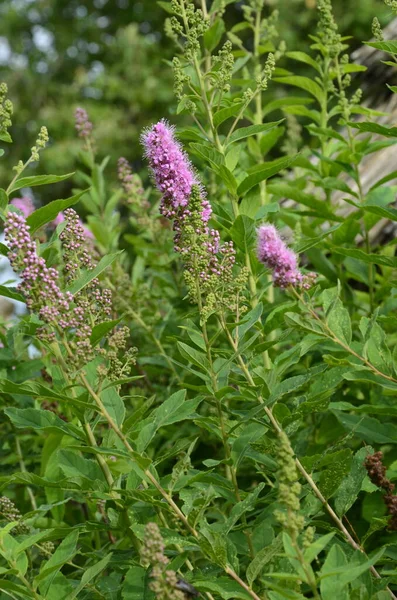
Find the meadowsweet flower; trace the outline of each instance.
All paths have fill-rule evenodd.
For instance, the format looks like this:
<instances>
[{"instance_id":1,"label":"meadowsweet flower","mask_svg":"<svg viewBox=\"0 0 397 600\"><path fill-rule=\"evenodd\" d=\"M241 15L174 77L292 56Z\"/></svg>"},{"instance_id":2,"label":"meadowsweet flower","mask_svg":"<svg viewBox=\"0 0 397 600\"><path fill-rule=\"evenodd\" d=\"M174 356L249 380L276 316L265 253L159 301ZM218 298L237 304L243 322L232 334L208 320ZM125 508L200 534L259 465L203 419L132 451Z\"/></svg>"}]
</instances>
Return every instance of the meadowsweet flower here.
<instances>
[{"instance_id":1,"label":"meadowsweet flower","mask_svg":"<svg viewBox=\"0 0 397 600\"><path fill-rule=\"evenodd\" d=\"M24 196L21 198L15 198L9 203L14 206L22 212L25 218L26 218L31 214L34 212L35 208L33 203L30 197L28 196Z\"/></svg>"},{"instance_id":2,"label":"meadowsweet flower","mask_svg":"<svg viewBox=\"0 0 397 600\"><path fill-rule=\"evenodd\" d=\"M25 217L16 213L8 212L4 232L10 251L8 255L12 268L20 274L21 280L19 288L26 298L27 307L38 312L40 318L47 324L56 324L63 329L73 325L69 319L69 310L73 297L69 292L63 293L59 287L58 274L54 268L48 268L43 258L38 256L35 242L30 238L29 227L26 223Z\"/></svg>"},{"instance_id":3,"label":"meadowsweet flower","mask_svg":"<svg viewBox=\"0 0 397 600\"><path fill-rule=\"evenodd\" d=\"M273 282L276 287L285 288L289 286L300 287L307 289L311 287L315 275L311 273L305 276L300 271L298 267L298 257L292 250L288 248L273 225L262 225L258 230L258 237L257 254L259 261L263 263L273 271Z\"/></svg>"},{"instance_id":4,"label":"meadowsweet flower","mask_svg":"<svg viewBox=\"0 0 397 600\"><path fill-rule=\"evenodd\" d=\"M174 130L164 119L142 134L142 140L156 186L163 193L160 211L162 215L173 220L175 251L183 256L185 266L184 277L191 302L199 302L198 294L207 296L202 308L201 317L206 320L218 305L234 309L238 298L244 288L247 276L246 270L242 269L238 274L233 273L235 262L235 250L231 241L221 245L219 231L209 228L208 223L212 213L212 207L205 195L205 191L180 143L175 139Z\"/></svg>"},{"instance_id":5,"label":"meadowsweet flower","mask_svg":"<svg viewBox=\"0 0 397 600\"><path fill-rule=\"evenodd\" d=\"M83 108L79 107L75 109L75 129L77 130L79 137L87 140L91 135L93 126L89 119L88 114Z\"/></svg>"},{"instance_id":6,"label":"meadowsweet flower","mask_svg":"<svg viewBox=\"0 0 397 600\"><path fill-rule=\"evenodd\" d=\"M180 208L188 205L193 185L200 186L202 201L202 218L204 223L208 222L212 212L210 204L205 198L204 191L190 161L179 142L175 139L174 128L164 118L142 134L142 141L156 186L162 194L161 214L169 218L175 218L181 213Z\"/></svg>"}]
</instances>

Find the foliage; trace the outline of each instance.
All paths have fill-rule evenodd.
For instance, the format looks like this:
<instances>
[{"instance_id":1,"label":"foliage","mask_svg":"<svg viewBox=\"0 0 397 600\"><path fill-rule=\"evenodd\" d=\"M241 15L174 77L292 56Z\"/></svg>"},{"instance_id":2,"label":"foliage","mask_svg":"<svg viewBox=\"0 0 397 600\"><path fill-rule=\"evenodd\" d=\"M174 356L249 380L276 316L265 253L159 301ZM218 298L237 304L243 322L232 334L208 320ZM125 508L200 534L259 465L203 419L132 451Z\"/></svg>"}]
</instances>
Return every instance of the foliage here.
<instances>
[{"instance_id":1,"label":"foliage","mask_svg":"<svg viewBox=\"0 0 397 600\"><path fill-rule=\"evenodd\" d=\"M373 234L380 222L396 222L394 170L368 188L362 166L368 156L396 143L395 128L376 123L376 112L361 104L361 92L351 88L351 74L364 70L351 62L328 0L317 0L317 25L310 35L310 52L287 50L278 33L275 15L266 14L263 0L249 0L241 7L241 21L230 27L234 1L201 2L201 8L185 0L159 1L167 17L165 29L176 48L172 63L177 114L188 124L175 130L164 119L144 130L141 139L154 187L144 186L126 159L120 158L117 187L107 157L101 159L102 137L96 115L79 108L76 115L78 151L69 174L29 174L30 165L46 156L48 135L42 127L26 161L16 158L14 172L4 173L0 207L5 234L1 249L16 273L0 290L4 298L25 301L27 309L20 317L4 319L0 328L0 385L2 406L0 500L0 598L69 599L268 599L330 598L381 600L396 596L396 438L396 262L394 237L378 244ZM0 140L8 149L20 111L10 103L5 84L0 87ZM24 190L46 185L56 199L58 186L69 179L74 187L70 197L53 200L35 211L29 196L15 197ZM379 23L376 43L396 61L395 42L383 42ZM109 133L111 145L131 130L119 131L112 121ZM277 97L278 85L294 91ZM305 64L306 73L293 71L296 64Z\"/></svg>"}]
</instances>

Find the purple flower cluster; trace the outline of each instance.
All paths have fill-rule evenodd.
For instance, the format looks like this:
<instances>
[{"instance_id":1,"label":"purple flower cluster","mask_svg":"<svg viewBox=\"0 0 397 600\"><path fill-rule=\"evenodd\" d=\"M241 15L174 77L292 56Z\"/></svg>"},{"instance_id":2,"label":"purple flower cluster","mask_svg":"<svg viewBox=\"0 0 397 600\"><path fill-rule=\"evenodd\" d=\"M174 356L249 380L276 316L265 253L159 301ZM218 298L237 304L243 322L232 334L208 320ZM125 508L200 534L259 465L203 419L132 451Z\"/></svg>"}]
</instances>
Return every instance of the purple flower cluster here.
<instances>
[{"instance_id":1,"label":"purple flower cluster","mask_svg":"<svg viewBox=\"0 0 397 600\"><path fill-rule=\"evenodd\" d=\"M14 206L22 212L26 219L30 214L34 213L35 208L31 198L28 196L24 196L21 198L15 198L9 203Z\"/></svg>"},{"instance_id":2,"label":"purple flower cluster","mask_svg":"<svg viewBox=\"0 0 397 600\"><path fill-rule=\"evenodd\" d=\"M259 260L272 270L274 285L281 288L287 288L288 286L301 287L307 289L311 287L315 274L303 275L298 268L298 257L292 250L288 248L273 225L262 225L258 230L258 239L257 254Z\"/></svg>"},{"instance_id":3,"label":"purple flower cluster","mask_svg":"<svg viewBox=\"0 0 397 600\"><path fill-rule=\"evenodd\" d=\"M206 198L198 178L186 154L179 143L175 138L174 128L163 119L142 134L142 143L145 149L145 154L149 162L155 183L162 195L161 213L168 218L183 217L183 208L187 207L192 190L193 185L200 186L201 192L202 216L203 223L207 223L212 213L211 205Z\"/></svg>"},{"instance_id":4,"label":"purple flower cluster","mask_svg":"<svg viewBox=\"0 0 397 600\"><path fill-rule=\"evenodd\" d=\"M86 139L89 138L92 132L93 126L89 119L88 114L82 107L77 107L75 113L75 127L78 133L79 137Z\"/></svg>"},{"instance_id":5,"label":"purple flower cluster","mask_svg":"<svg viewBox=\"0 0 397 600\"><path fill-rule=\"evenodd\" d=\"M35 243L30 237L29 229L24 216L9 212L4 231L10 250L8 255L12 268L20 274L22 281L19 288L26 298L26 303L29 308L37 311L41 319L47 323L55 323L65 327L73 325L67 317L73 297L69 292L63 293L60 289L58 282L58 272L53 268L48 268L43 258L38 256Z\"/></svg>"}]
</instances>

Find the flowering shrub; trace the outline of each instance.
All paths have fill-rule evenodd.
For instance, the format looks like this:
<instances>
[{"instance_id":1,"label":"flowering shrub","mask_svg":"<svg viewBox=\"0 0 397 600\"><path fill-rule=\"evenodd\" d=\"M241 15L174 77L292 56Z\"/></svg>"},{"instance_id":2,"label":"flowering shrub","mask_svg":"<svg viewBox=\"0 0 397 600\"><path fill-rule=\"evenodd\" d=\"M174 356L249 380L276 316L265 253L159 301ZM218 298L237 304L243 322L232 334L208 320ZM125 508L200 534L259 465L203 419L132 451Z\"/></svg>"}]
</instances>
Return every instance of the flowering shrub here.
<instances>
[{"instance_id":1,"label":"flowering shrub","mask_svg":"<svg viewBox=\"0 0 397 600\"><path fill-rule=\"evenodd\" d=\"M276 600L301 598L383 600L397 597L396 553L397 503L393 480L397 475L395 331L396 324L395 237L377 237L380 226L396 222L394 169L369 185L365 175L366 157L396 143L396 128L377 124L375 111L361 104L358 86L362 66L350 63L346 41L338 32L329 0L318 0L318 26L312 37L311 55L288 49L278 36L276 11L269 13L263 0L249 0L242 7L243 21L226 32L228 1L201 2L200 9L187 0L158 3L166 10L166 32L175 42L177 54L172 62L178 113L151 125L140 137L153 186L144 184L125 157L116 166L99 157L94 124L83 107L76 110L76 130L81 143L78 172L66 175L27 175L50 139L43 126L26 162L20 161L0 194L4 239L0 248L13 270L15 279L0 286L1 296L27 305L23 316L3 318L0 329L0 389L4 417L1 423L0 598L57 599L181 600L190 598ZM30 189L74 177L74 195L37 208ZM13 108L4 83L0 88L0 141L11 144ZM397 42L385 40L376 20L372 46L397 57ZM279 98L267 101L267 89L280 85ZM291 73L295 61L303 64L308 76Z\"/></svg>"}]
</instances>

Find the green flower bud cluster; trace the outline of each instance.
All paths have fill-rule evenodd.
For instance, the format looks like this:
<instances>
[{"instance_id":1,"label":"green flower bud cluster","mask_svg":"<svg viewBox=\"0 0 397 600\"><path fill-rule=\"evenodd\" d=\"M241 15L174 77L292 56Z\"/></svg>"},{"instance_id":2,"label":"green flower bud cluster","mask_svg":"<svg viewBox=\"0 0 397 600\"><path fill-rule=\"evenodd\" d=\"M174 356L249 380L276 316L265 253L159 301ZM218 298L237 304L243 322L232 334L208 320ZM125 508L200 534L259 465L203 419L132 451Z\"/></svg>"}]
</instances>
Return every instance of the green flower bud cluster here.
<instances>
[{"instance_id":1,"label":"green flower bud cluster","mask_svg":"<svg viewBox=\"0 0 397 600\"><path fill-rule=\"evenodd\" d=\"M383 41L384 37L383 32L381 26L377 17L374 17L372 23L372 34L376 41ZM396 2L396 7L397 5L397 0Z\"/></svg>"},{"instance_id":2,"label":"green flower bud cluster","mask_svg":"<svg viewBox=\"0 0 397 600\"><path fill-rule=\"evenodd\" d=\"M12 501L6 496L2 496L0 499L0 517L3 517L6 521L11 522L17 521L18 525L12 530L17 534L23 534L28 533L30 529L27 525L22 522L22 515L18 509Z\"/></svg>"},{"instance_id":3,"label":"green flower bud cluster","mask_svg":"<svg viewBox=\"0 0 397 600\"><path fill-rule=\"evenodd\" d=\"M343 48L341 37L338 31L338 28L333 15L331 0L318 0L317 8L320 14L318 29L318 37L322 45L324 53L333 59L342 52Z\"/></svg>"},{"instance_id":4,"label":"green flower bud cluster","mask_svg":"<svg viewBox=\"0 0 397 600\"><path fill-rule=\"evenodd\" d=\"M266 60L265 66L261 74L256 77L256 82L258 87L263 90L267 90L269 80L272 78L272 75L275 68L275 58L273 53L269 53L269 54Z\"/></svg>"},{"instance_id":5,"label":"green flower bud cluster","mask_svg":"<svg viewBox=\"0 0 397 600\"><path fill-rule=\"evenodd\" d=\"M297 118L292 114L286 113L286 123L287 133L283 144L281 148L283 152L287 155L293 155L297 154L302 143L302 127L299 122Z\"/></svg>"},{"instance_id":6,"label":"green flower bud cluster","mask_svg":"<svg viewBox=\"0 0 397 600\"><path fill-rule=\"evenodd\" d=\"M202 214L202 193L199 186L194 185L192 191L189 202L189 209L184 218L182 227L179 233L176 249L182 254L185 266L184 277L188 291L188 295L191 302L201 304L201 316L204 321L216 310L223 308L234 311L245 288L248 276L246 269L240 269L236 274L235 257L236 253L232 241L220 245L218 230L209 229L203 221ZM242 313L245 307L241 307Z\"/></svg>"},{"instance_id":7,"label":"green flower bud cluster","mask_svg":"<svg viewBox=\"0 0 397 600\"><path fill-rule=\"evenodd\" d=\"M397 13L397 0L384 0L385 5L389 7L390 7L393 12Z\"/></svg>"},{"instance_id":8,"label":"green flower bud cluster","mask_svg":"<svg viewBox=\"0 0 397 600\"><path fill-rule=\"evenodd\" d=\"M141 561L144 567L152 566L151 579L149 586L154 593L157 600L185 600L184 593L177 589L178 579L177 574L172 570L166 568L169 563L169 559L164 554L165 545L159 529L155 523L151 522L146 525L144 540L141 549Z\"/></svg>"},{"instance_id":9,"label":"green flower bud cluster","mask_svg":"<svg viewBox=\"0 0 397 600\"><path fill-rule=\"evenodd\" d=\"M7 98L8 90L7 86L4 82L0 84L0 135L7 133L7 130L12 124L11 118L13 113L13 105L11 101Z\"/></svg>"},{"instance_id":10,"label":"green flower bud cluster","mask_svg":"<svg viewBox=\"0 0 397 600\"><path fill-rule=\"evenodd\" d=\"M121 327L114 330L113 334L108 339L108 349L102 348L101 353L105 358L107 364L100 365L97 370L98 376L102 379L105 377L111 381L116 381L122 378L130 375L132 366L136 364L137 347L131 347L126 350L130 336L130 332L128 327ZM120 353L123 357L120 358Z\"/></svg>"},{"instance_id":11,"label":"green flower bud cluster","mask_svg":"<svg viewBox=\"0 0 397 600\"><path fill-rule=\"evenodd\" d=\"M185 41L184 51L186 60L191 61L199 54L200 48L199 38L203 35L208 28L210 22L204 16L200 9L196 9L193 3L186 0L171 0L171 8L175 16L172 17L167 25L167 35L175 40L179 39L181 36Z\"/></svg>"},{"instance_id":12,"label":"green flower bud cluster","mask_svg":"<svg viewBox=\"0 0 397 600\"><path fill-rule=\"evenodd\" d=\"M39 151L45 148L45 147L49 140L48 132L46 127L42 126L39 133L36 143L31 149L31 157L33 161L38 161L39 159Z\"/></svg>"},{"instance_id":13,"label":"green flower bud cluster","mask_svg":"<svg viewBox=\"0 0 397 600\"><path fill-rule=\"evenodd\" d=\"M276 511L275 516L294 541L296 541L304 526L304 517L299 515L301 486L298 480L298 475L294 458L294 453L292 449L287 435L283 431L279 435L279 442L277 450L277 459L279 470L279 501L283 506L285 510Z\"/></svg>"},{"instance_id":14,"label":"green flower bud cluster","mask_svg":"<svg viewBox=\"0 0 397 600\"><path fill-rule=\"evenodd\" d=\"M232 51L232 43L228 39L222 47L217 56L213 56L213 65L218 68L212 71L210 80L213 87L217 88L223 92L228 92L230 89L230 80L231 82L234 63L234 57Z\"/></svg>"}]
</instances>

